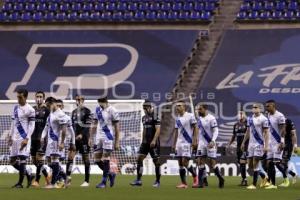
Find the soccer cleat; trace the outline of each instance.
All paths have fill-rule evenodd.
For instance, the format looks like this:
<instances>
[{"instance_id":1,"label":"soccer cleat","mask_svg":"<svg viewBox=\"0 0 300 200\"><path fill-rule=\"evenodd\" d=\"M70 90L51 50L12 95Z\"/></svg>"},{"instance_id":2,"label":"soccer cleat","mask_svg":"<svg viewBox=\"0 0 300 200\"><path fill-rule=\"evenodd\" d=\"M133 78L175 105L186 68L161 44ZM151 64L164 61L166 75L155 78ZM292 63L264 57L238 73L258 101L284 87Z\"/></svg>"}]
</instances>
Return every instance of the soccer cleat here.
<instances>
[{"instance_id":1,"label":"soccer cleat","mask_svg":"<svg viewBox=\"0 0 300 200\"><path fill-rule=\"evenodd\" d=\"M23 185L18 183L13 186L11 187L14 188L19 189L23 188Z\"/></svg>"},{"instance_id":2,"label":"soccer cleat","mask_svg":"<svg viewBox=\"0 0 300 200\"><path fill-rule=\"evenodd\" d=\"M66 187L72 186L71 185L72 178L69 176L67 176L66 181Z\"/></svg>"},{"instance_id":3,"label":"soccer cleat","mask_svg":"<svg viewBox=\"0 0 300 200\"><path fill-rule=\"evenodd\" d=\"M265 187L265 189L277 189L277 186L276 186L272 184L269 186Z\"/></svg>"},{"instance_id":4,"label":"soccer cleat","mask_svg":"<svg viewBox=\"0 0 300 200\"><path fill-rule=\"evenodd\" d=\"M160 186L160 182L156 181L155 182L152 186L155 188L159 188Z\"/></svg>"},{"instance_id":5,"label":"soccer cleat","mask_svg":"<svg viewBox=\"0 0 300 200\"><path fill-rule=\"evenodd\" d=\"M267 187L271 185L268 181L268 178L266 177L263 179L262 180L260 184L261 189L263 187Z\"/></svg>"},{"instance_id":6,"label":"soccer cleat","mask_svg":"<svg viewBox=\"0 0 300 200\"><path fill-rule=\"evenodd\" d=\"M113 172L109 174L110 187L113 187L115 183L116 173L113 173Z\"/></svg>"},{"instance_id":7,"label":"soccer cleat","mask_svg":"<svg viewBox=\"0 0 300 200\"><path fill-rule=\"evenodd\" d=\"M60 189L65 188L65 182L64 181L60 181L55 184L55 188Z\"/></svg>"},{"instance_id":8,"label":"soccer cleat","mask_svg":"<svg viewBox=\"0 0 300 200\"><path fill-rule=\"evenodd\" d=\"M245 179L243 179L239 185L239 186L243 187L248 186L247 180Z\"/></svg>"},{"instance_id":9,"label":"soccer cleat","mask_svg":"<svg viewBox=\"0 0 300 200\"><path fill-rule=\"evenodd\" d=\"M253 184L251 185L247 187L245 187L249 190L255 190L256 189L256 185L255 187Z\"/></svg>"},{"instance_id":10,"label":"soccer cleat","mask_svg":"<svg viewBox=\"0 0 300 200\"><path fill-rule=\"evenodd\" d=\"M176 188L181 189L187 189L188 187L186 184L182 183L178 185L177 184Z\"/></svg>"},{"instance_id":11,"label":"soccer cleat","mask_svg":"<svg viewBox=\"0 0 300 200\"><path fill-rule=\"evenodd\" d=\"M80 187L89 187L89 183L85 181L85 182L80 185Z\"/></svg>"},{"instance_id":12,"label":"soccer cleat","mask_svg":"<svg viewBox=\"0 0 300 200\"><path fill-rule=\"evenodd\" d=\"M224 178L220 178L222 179L219 179L219 188L224 188L224 184L225 182Z\"/></svg>"},{"instance_id":13,"label":"soccer cleat","mask_svg":"<svg viewBox=\"0 0 300 200\"><path fill-rule=\"evenodd\" d=\"M36 188L40 187L39 183L37 181L33 181L31 185L32 187Z\"/></svg>"},{"instance_id":14,"label":"soccer cleat","mask_svg":"<svg viewBox=\"0 0 300 200\"><path fill-rule=\"evenodd\" d=\"M46 189L54 189L56 187L54 185L50 184L48 185L47 185L43 188Z\"/></svg>"},{"instance_id":15,"label":"soccer cleat","mask_svg":"<svg viewBox=\"0 0 300 200\"><path fill-rule=\"evenodd\" d=\"M131 183L129 184L132 186L142 186L142 181L140 180L136 180Z\"/></svg>"},{"instance_id":16,"label":"soccer cleat","mask_svg":"<svg viewBox=\"0 0 300 200\"><path fill-rule=\"evenodd\" d=\"M288 178L285 178L283 182L283 183L280 184L279 187L289 187L290 183Z\"/></svg>"},{"instance_id":17,"label":"soccer cleat","mask_svg":"<svg viewBox=\"0 0 300 200\"><path fill-rule=\"evenodd\" d=\"M196 176L197 177L193 177L193 183L192 188L198 188L199 184L198 181L198 177Z\"/></svg>"},{"instance_id":18,"label":"soccer cleat","mask_svg":"<svg viewBox=\"0 0 300 200\"><path fill-rule=\"evenodd\" d=\"M297 175L296 175L292 177L292 183L293 185L296 184L297 180Z\"/></svg>"},{"instance_id":19,"label":"soccer cleat","mask_svg":"<svg viewBox=\"0 0 300 200\"><path fill-rule=\"evenodd\" d=\"M97 183L96 188L97 188L101 189L106 188L106 184L102 182L98 184Z\"/></svg>"},{"instance_id":20,"label":"soccer cleat","mask_svg":"<svg viewBox=\"0 0 300 200\"><path fill-rule=\"evenodd\" d=\"M28 175L27 180L27 188L29 188L32 184L32 182L35 178L35 176L33 175Z\"/></svg>"}]
</instances>

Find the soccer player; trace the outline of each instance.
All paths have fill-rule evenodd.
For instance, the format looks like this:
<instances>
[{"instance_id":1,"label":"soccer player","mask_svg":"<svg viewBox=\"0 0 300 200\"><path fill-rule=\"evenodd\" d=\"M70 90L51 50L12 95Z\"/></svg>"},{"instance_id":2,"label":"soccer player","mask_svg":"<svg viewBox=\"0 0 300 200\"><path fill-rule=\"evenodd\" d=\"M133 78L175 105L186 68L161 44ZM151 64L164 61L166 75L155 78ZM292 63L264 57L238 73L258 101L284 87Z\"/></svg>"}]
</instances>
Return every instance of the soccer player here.
<instances>
[{"instance_id":1,"label":"soccer player","mask_svg":"<svg viewBox=\"0 0 300 200\"><path fill-rule=\"evenodd\" d=\"M224 188L224 179L220 173L219 169L216 165L217 151L216 140L218 136L218 125L216 119L213 115L208 112L208 106L200 102L197 107L198 109L198 113L199 117L197 119L198 126L199 130L197 154L197 163L199 168L198 177L198 187L203 188L204 186L203 177L205 169L205 162L213 169L215 174L219 180L219 188Z\"/></svg>"},{"instance_id":2,"label":"soccer player","mask_svg":"<svg viewBox=\"0 0 300 200\"><path fill-rule=\"evenodd\" d=\"M19 171L19 182L12 187L17 188L23 188L22 184L26 174L28 182L27 188L31 185L31 181L33 180L33 176L26 170L26 162L30 152L31 136L34 130L35 124L35 111L32 106L27 103L28 91L25 89L19 89L17 92L18 105L15 106L13 111L11 129L8 142L10 147L10 162L13 167Z\"/></svg>"},{"instance_id":3,"label":"soccer player","mask_svg":"<svg viewBox=\"0 0 300 200\"><path fill-rule=\"evenodd\" d=\"M247 152L241 150L241 145L243 141L244 137L246 133L247 127L247 117L245 112L243 111L239 111L238 116L238 122L235 123L233 127L233 134L228 146L230 147L236 138L237 144L237 150L236 148L237 154L237 161L239 165L240 169L241 177L242 175L242 180L239 186L248 186L246 175L247 154ZM246 141L245 145L245 149L249 148L248 147L248 142L250 141Z\"/></svg>"},{"instance_id":4,"label":"soccer player","mask_svg":"<svg viewBox=\"0 0 300 200\"><path fill-rule=\"evenodd\" d=\"M47 186L45 187L49 189L56 188L60 188L56 183L58 182L59 174L61 169L60 162L60 157L61 157L63 153L67 127L67 120L66 115L61 109L57 107L57 101L56 99L52 97L48 97L45 102L46 102L47 107L51 108L50 109L50 113L45 127L42 134L41 140L42 144L47 136L47 141L46 156L50 158L50 166L52 170L52 177L51 184Z\"/></svg>"},{"instance_id":5,"label":"soccer player","mask_svg":"<svg viewBox=\"0 0 300 200\"><path fill-rule=\"evenodd\" d=\"M70 177L71 172L72 168L73 160L77 150L82 155L83 163L84 161L85 171L85 179L83 183L82 182L81 187L88 187L89 185L90 171L90 162L89 155L90 151L89 140L89 130L91 122L91 110L84 106L84 97L79 95L76 95L76 102L77 108L73 110L71 115L73 128L75 132L75 137L76 151L68 151L73 154L68 156L69 158L67 164L67 176Z\"/></svg>"},{"instance_id":6,"label":"soccer player","mask_svg":"<svg viewBox=\"0 0 300 200\"><path fill-rule=\"evenodd\" d=\"M177 185L177 188L185 189L189 187L188 186L186 180L186 169L188 169L189 159L190 161L192 148L195 149L197 148L197 131L198 133L197 123L194 114L190 113L186 111L186 105L184 101L179 101L175 104L176 108L177 116L175 120L175 125L174 138L172 147L172 151L175 151L176 156L178 160L179 168L179 172L181 180L181 184ZM196 174L193 174L194 180L193 186L197 181ZM194 173L193 170L189 172Z\"/></svg>"},{"instance_id":7,"label":"soccer player","mask_svg":"<svg viewBox=\"0 0 300 200\"><path fill-rule=\"evenodd\" d=\"M282 158L283 150L285 143L284 138L285 140L285 131L286 133L285 124L285 117L282 113L277 110L276 109L276 104L274 100L269 100L265 103L265 107L267 112L267 116L269 123L270 130L269 143L269 150L267 154L267 159L268 175L271 182L271 186L270 184L266 189L277 189L276 182L276 173L275 166L277 167L279 171L283 174L284 182L281 186L288 187L289 185L289 179L287 178L286 171L284 166L281 162Z\"/></svg>"},{"instance_id":8,"label":"soccer player","mask_svg":"<svg viewBox=\"0 0 300 200\"><path fill-rule=\"evenodd\" d=\"M146 100L143 105L143 107L145 114L142 119L143 125L143 136L142 143L140 147L139 154L137 160L137 179L130 185L135 186L142 186L142 182L141 179L143 172L143 161L150 152L150 154L153 160L153 162L155 166L156 180L153 185L153 187L159 187L160 185L160 179L161 175L160 166L160 142L159 138L160 132L160 120L157 115L151 102Z\"/></svg>"},{"instance_id":9,"label":"soccer player","mask_svg":"<svg viewBox=\"0 0 300 200\"><path fill-rule=\"evenodd\" d=\"M62 188L65 186L70 186L71 184L71 176L73 161L76 153L75 142L75 135L72 124L71 118L67 115L65 115L67 123L66 133L68 137L69 135L70 140L68 152L68 159L66 167L67 174L61 166L60 169L58 181L57 183L58 187ZM62 110L64 109L64 105L62 100L61 99L57 99L56 102L58 108ZM60 158L61 161L65 160L65 154L63 153Z\"/></svg>"},{"instance_id":10,"label":"soccer player","mask_svg":"<svg viewBox=\"0 0 300 200\"><path fill-rule=\"evenodd\" d=\"M108 104L107 96L103 98L99 98L98 101L99 106L96 109L94 115L94 121L91 126L90 131L91 140L90 138L90 144L93 144L92 139L94 139L94 156L95 162L103 172L103 176L102 181L95 188L106 188L107 179L109 178L110 183L110 187L113 187L114 185L116 174L110 171L110 157L113 150L119 150L119 115L116 109Z\"/></svg>"},{"instance_id":11,"label":"soccer player","mask_svg":"<svg viewBox=\"0 0 300 200\"><path fill-rule=\"evenodd\" d=\"M248 163L250 168L254 171L253 176L253 181L252 185L248 186L247 189L256 189L256 187L259 174L263 180L261 186L263 186L267 183L267 179L264 173L260 171L259 165L260 161L264 154L268 151L269 139L269 125L268 120L261 112L261 105L255 102L252 107L252 111L253 115L247 118L247 131L241 146L241 150L244 151L246 150L246 143L249 139L248 151L247 149L248 157Z\"/></svg>"},{"instance_id":12,"label":"soccer player","mask_svg":"<svg viewBox=\"0 0 300 200\"><path fill-rule=\"evenodd\" d=\"M37 91L39 92L36 92L35 97L36 105L32 107L35 109L35 128L33 133L31 136L31 147L30 151L33 164L36 166L36 172L35 181L32 182L32 186L35 187L39 187L39 183L41 176L41 171L45 177L46 183L46 185L50 184L51 178L46 169L44 166L45 144L42 148L41 143L41 136L46 124L48 116L49 116L50 112L49 110L44 103L45 97L45 93L41 91Z\"/></svg>"},{"instance_id":13,"label":"soccer player","mask_svg":"<svg viewBox=\"0 0 300 200\"><path fill-rule=\"evenodd\" d=\"M292 182L292 184L295 184L297 180L297 176L296 173L290 170L288 170L288 163L290 159L293 152L295 152L295 149L297 149L297 135L295 126L292 120L290 119L286 119L286 129L285 142L285 146L283 152L283 158L282 162L284 165L284 166L286 173L288 173L293 177ZM284 187L284 181L283 184L278 185Z\"/></svg>"}]
</instances>

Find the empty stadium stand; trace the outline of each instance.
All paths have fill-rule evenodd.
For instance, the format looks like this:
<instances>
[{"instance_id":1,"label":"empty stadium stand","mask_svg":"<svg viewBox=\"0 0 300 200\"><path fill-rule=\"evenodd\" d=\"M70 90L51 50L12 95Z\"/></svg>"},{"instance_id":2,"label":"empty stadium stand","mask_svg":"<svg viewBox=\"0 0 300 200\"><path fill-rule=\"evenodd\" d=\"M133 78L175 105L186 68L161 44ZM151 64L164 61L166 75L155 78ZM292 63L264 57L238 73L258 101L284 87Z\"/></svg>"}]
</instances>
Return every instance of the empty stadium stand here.
<instances>
[{"instance_id":1,"label":"empty stadium stand","mask_svg":"<svg viewBox=\"0 0 300 200\"><path fill-rule=\"evenodd\" d=\"M41 0L37 1L33 0L5 0L0 13L0 22L31 22L40 23L67 22L179 22L210 22L217 11L219 4L219 0L157 0L153 1L145 0L73 0Z\"/></svg>"},{"instance_id":2,"label":"empty stadium stand","mask_svg":"<svg viewBox=\"0 0 300 200\"><path fill-rule=\"evenodd\" d=\"M300 20L300 1L298 0L243 0L243 1L240 7L240 10L237 15L237 21L242 22L247 22L251 21L260 22L276 22L280 21L289 22L296 22Z\"/></svg>"}]
</instances>

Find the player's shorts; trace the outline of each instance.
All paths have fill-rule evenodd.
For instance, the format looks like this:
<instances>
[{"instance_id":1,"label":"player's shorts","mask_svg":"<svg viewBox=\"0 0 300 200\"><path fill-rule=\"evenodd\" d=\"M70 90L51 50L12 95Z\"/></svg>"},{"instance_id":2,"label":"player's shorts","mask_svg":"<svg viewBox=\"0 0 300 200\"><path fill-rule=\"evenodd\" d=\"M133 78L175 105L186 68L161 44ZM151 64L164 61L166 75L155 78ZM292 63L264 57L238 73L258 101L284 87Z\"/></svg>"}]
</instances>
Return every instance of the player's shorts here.
<instances>
[{"instance_id":1,"label":"player's shorts","mask_svg":"<svg viewBox=\"0 0 300 200\"><path fill-rule=\"evenodd\" d=\"M58 157L62 157L64 156L64 152L59 150L58 143L59 142L57 142L51 141L53 142L48 142L45 155L46 155L46 157L56 156Z\"/></svg>"},{"instance_id":2,"label":"player's shorts","mask_svg":"<svg viewBox=\"0 0 300 200\"><path fill-rule=\"evenodd\" d=\"M113 150L114 145L114 141L112 140L104 139L100 139L99 138L98 143L97 142L94 146L94 153L111 153Z\"/></svg>"},{"instance_id":3,"label":"player's shorts","mask_svg":"<svg viewBox=\"0 0 300 200\"><path fill-rule=\"evenodd\" d=\"M75 144L76 148L76 152L77 151L81 154L89 154L90 150L90 147L87 141L80 140L76 140Z\"/></svg>"},{"instance_id":4,"label":"player's shorts","mask_svg":"<svg viewBox=\"0 0 300 200\"><path fill-rule=\"evenodd\" d=\"M291 146L286 146L283 151L282 159L286 161L289 161L292 155L293 151L293 147Z\"/></svg>"},{"instance_id":5,"label":"player's shorts","mask_svg":"<svg viewBox=\"0 0 300 200\"><path fill-rule=\"evenodd\" d=\"M239 148L237 148L237 161L239 164L240 160L247 160L247 151L243 151Z\"/></svg>"},{"instance_id":6,"label":"player's shorts","mask_svg":"<svg viewBox=\"0 0 300 200\"><path fill-rule=\"evenodd\" d=\"M269 151L267 153L267 160L279 161L282 160L283 151L278 150L278 148L279 144L274 144L269 146Z\"/></svg>"},{"instance_id":7,"label":"player's shorts","mask_svg":"<svg viewBox=\"0 0 300 200\"><path fill-rule=\"evenodd\" d=\"M21 150L20 151L22 141L23 141L23 139L21 140L13 140L12 145L10 148L10 157L14 157L21 156L27 157L31 154L30 153L31 140L28 140L28 142L26 146Z\"/></svg>"},{"instance_id":8,"label":"player's shorts","mask_svg":"<svg viewBox=\"0 0 300 200\"><path fill-rule=\"evenodd\" d=\"M176 157L183 157L190 158L191 156L191 144L187 143L181 143L176 145L175 153Z\"/></svg>"},{"instance_id":9,"label":"player's shorts","mask_svg":"<svg viewBox=\"0 0 300 200\"><path fill-rule=\"evenodd\" d=\"M248 152L248 154L247 158L251 158L256 157L254 158L259 158L261 159L263 157L264 153L264 146L259 144L249 144L247 154Z\"/></svg>"},{"instance_id":10,"label":"player's shorts","mask_svg":"<svg viewBox=\"0 0 300 200\"><path fill-rule=\"evenodd\" d=\"M214 159L218 158L217 157L217 149L215 145L213 148L208 148L208 145L204 144L199 144L198 147L196 157L201 157L206 158L206 157Z\"/></svg>"},{"instance_id":11,"label":"player's shorts","mask_svg":"<svg viewBox=\"0 0 300 200\"><path fill-rule=\"evenodd\" d=\"M46 149L46 145L41 146L41 144L40 140L33 140L31 141L31 145L30 152L31 156L36 156L37 153L41 154L45 154Z\"/></svg>"},{"instance_id":12,"label":"player's shorts","mask_svg":"<svg viewBox=\"0 0 300 200\"><path fill-rule=\"evenodd\" d=\"M150 144L146 143L142 143L139 150L139 154L141 155L145 155L145 156L149 154L150 152L150 154L153 159L161 157L160 156L160 147L161 146L157 145L156 146L152 148L151 149Z\"/></svg>"}]
</instances>

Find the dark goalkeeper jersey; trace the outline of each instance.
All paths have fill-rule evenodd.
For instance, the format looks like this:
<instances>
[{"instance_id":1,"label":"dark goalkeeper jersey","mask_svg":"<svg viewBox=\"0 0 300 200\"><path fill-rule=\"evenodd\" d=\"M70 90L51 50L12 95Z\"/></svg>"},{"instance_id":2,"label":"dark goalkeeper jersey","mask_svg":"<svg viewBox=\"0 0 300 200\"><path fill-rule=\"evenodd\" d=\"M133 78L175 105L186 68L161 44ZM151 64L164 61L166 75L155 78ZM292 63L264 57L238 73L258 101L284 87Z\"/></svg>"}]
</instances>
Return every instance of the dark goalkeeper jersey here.
<instances>
[{"instance_id":1,"label":"dark goalkeeper jersey","mask_svg":"<svg viewBox=\"0 0 300 200\"><path fill-rule=\"evenodd\" d=\"M247 121L243 122L238 122L234 124L233 131L233 135L236 136L237 144L237 148L239 148L239 150L241 146L245 135L246 133L247 128L246 124L247 126ZM244 149L247 149L248 141L245 144L246 148Z\"/></svg>"},{"instance_id":2,"label":"dark goalkeeper jersey","mask_svg":"<svg viewBox=\"0 0 300 200\"><path fill-rule=\"evenodd\" d=\"M43 106L39 108L37 106L33 106L33 107L35 110L35 128L33 134L31 135L31 139L34 140L40 140L41 138L41 136L47 121L47 119L50 113L49 109L45 106Z\"/></svg>"},{"instance_id":3,"label":"dark goalkeeper jersey","mask_svg":"<svg viewBox=\"0 0 300 200\"><path fill-rule=\"evenodd\" d=\"M155 135L156 130L155 126L160 125L160 121L158 117L153 115L155 114L153 112L152 114L143 116L142 120L143 126L145 133L143 136L143 143L145 143L150 144L152 141Z\"/></svg>"},{"instance_id":4,"label":"dark goalkeeper jersey","mask_svg":"<svg viewBox=\"0 0 300 200\"><path fill-rule=\"evenodd\" d=\"M89 135L89 130L91 122L92 116L90 109L89 109L86 107L79 107L81 108L77 108L72 111L72 121L73 127L75 134L75 136L79 136L77 135L82 134L83 138L83 140L87 140Z\"/></svg>"},{"instance_id":5,"label":"dark goalkeeper jersey","mask_svg":"<svg viewBox=\"0 0 300 200\"><path fill-rule=\"evenodd\" d=\"M286 119L286 128L285 143L286 147L291 148L293 148L292 141L292 131L295 130L295 126L292 120L288 119Z\"/></svg>"}]
</instances>

